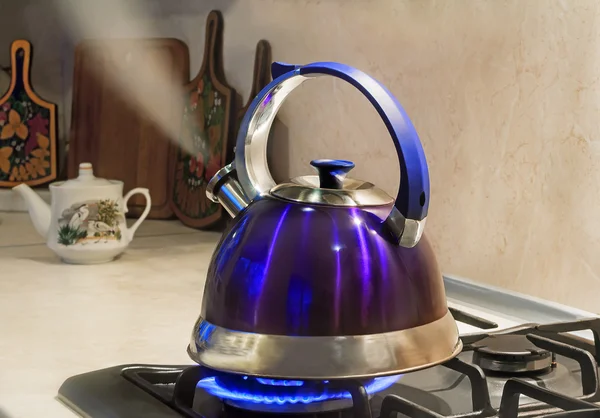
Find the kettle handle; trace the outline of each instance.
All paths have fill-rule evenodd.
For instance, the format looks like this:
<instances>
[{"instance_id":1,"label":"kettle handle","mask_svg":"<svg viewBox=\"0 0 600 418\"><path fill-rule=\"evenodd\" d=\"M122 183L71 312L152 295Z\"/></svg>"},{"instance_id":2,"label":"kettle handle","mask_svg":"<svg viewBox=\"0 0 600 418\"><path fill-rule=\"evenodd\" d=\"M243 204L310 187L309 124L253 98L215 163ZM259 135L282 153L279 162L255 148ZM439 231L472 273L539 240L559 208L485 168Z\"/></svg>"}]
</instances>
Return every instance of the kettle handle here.
<instances>
[{"instance_id":1,"label":"kettle handle","mask_svg":"<svg viewBox=\"0 0 600 418\"><path fill-rule=\"evenodd\" d=\"M329 62L319 62L301 66L274 62L272 66L273 81L263 88L250 105L242 121L236 143L235 167L238 179L247 198L251 200L266 193L276 185L269 171L267 160L267 143L272 122L288 94L302 83L314 77L326 75L336 77L348 82L362 92L369 100L383 120L393 140L400 164L401 177L399 189L394 206L385 222L400 245L406 247L414 247L421 238L428 210L429 198L429 175L425 155L419 138L410 120L401 105L391 93L376 80L359 70L344 64Z\"/></svg>"}]
</instances>

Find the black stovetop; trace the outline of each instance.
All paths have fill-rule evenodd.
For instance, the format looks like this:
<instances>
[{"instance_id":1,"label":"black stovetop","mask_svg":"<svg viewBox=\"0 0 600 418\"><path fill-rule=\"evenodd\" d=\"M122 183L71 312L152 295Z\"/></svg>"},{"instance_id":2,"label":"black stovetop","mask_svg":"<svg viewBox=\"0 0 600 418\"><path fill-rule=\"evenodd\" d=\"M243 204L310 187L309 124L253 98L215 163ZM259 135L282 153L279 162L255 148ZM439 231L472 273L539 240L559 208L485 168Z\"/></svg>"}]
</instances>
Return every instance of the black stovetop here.
<instances>
[{"instance_id":1,"label":"black stovetop","mask_svg":"<svg viewBox=\"0 0 600 418\"><path fill-rule=\"evenodd\" d=\"M462 337L464 350L458 357L444 364L402 376L395 384L369 399L361 382L339 381L340 387L352 394L352 407L339 411L301 414L253 412L231 406L196 386L199 380L219 373L197 365L185 366L123 365L71 377L59 389L59 399L84 417L205 418L256 417L317 418L392 418L399 416L423 418L458 417L462 418L535 416L572 417L600 417L600 386L598 376L598 361L600 357L596 347L600 347L600 318L573 322L547 325L526 325L502 332L503 334L524 335L535 346L553 353L551 368L541 374L513 377L484 371L473 363L473 352L491 334L484 332ZM491 329L495 325L454 310L455 319L469 323L478 321L478 326ZM580 330L593 330L596 345L565 333Z\"/></svg>"}]
</instances>

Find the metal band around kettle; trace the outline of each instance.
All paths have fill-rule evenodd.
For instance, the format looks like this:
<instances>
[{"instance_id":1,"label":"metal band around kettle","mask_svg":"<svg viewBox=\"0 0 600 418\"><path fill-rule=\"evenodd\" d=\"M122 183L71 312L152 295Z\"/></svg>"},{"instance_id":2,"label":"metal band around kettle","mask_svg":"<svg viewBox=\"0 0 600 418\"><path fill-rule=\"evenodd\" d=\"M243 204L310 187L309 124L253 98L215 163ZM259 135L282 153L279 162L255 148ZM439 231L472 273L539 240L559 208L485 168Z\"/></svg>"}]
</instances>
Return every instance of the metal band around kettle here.
<instances>
[{"instance_id":1,"label":"metal band around kettle","mask_svg":"<svg viewBox=\"0 0 600 418\"><path fill-rule=\"evenodd\" d=\"M276 184L269 171L267 160L267 143L271 126L279 109L288 95L297 87L304 82L318 76L331 76L339 78L353 85L367 97L383 120L393 140L400 164L401 177L399 190L392 210L385 221L401 246L414 247L421 238L427 214L429 201L429 175L426 160L422 146L414 127L400 104L388 90L376 80L359 70L344 64L329 62L319 62L301 66L278 63L272 63L273 81L263 88L252 102L242 121L238 135L236 146L235 167L238 179L247 197L251 200L268 193Z\"/></svg>"}]
</instances>

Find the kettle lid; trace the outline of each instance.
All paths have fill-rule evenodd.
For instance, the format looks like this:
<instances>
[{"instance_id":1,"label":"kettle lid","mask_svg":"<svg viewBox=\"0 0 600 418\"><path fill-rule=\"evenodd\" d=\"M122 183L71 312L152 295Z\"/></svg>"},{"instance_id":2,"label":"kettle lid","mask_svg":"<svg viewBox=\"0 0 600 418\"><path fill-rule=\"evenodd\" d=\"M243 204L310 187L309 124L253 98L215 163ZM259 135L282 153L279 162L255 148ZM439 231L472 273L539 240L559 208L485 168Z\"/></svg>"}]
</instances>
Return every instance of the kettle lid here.
<instances>
[{"instance_id":1,"label":"kettle lid","mask_svg":"<svg viewBox=\"0 0 600 418\"><path fill-rule=\"evenodd\" d=\"M74 188L89 187L108 186L114 185L117 183L106 179L100 178L95 177L93 171L93 167L91 163L86 162L79 165L79 170L77 178L68 180L64 182L55 184L56 187L65 188Z\"/></svg>"},{"instance_id":2,"label":"kettle lid","mask_svg":"<svg viewBox=\"0 0 600 418\"><path fill-rule=\"evenodd\" d=\"M318 171L318 175L307 175L294 178L291 182L279 184L270 190L271 195L287 200L304 203L322 205L348 207L361 207L387 205L394 203L394 199L381 189L369 182L359 180L346 177L349 171L356 166L349 160L319 159L311 161L311 165Z\"/></svg>"}]
</instances>

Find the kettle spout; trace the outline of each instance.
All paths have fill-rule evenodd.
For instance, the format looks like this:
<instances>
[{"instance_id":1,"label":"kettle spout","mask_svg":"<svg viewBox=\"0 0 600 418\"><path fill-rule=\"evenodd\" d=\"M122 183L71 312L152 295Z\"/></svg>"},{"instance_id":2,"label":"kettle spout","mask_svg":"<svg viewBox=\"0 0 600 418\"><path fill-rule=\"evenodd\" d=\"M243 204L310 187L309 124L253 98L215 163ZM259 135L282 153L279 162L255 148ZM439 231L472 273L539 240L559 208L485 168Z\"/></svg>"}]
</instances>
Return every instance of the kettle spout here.
<instances>
[{"instance_id":1,"label":"kettle spout","mask_svg":"<svg viewBox=\"0 0 600 418\"><path fill-rule=\"evenodd\" d=\"M235 176L235 170L232 164L229 164L219 170L209 182L206 189L206 195L211 201L220 203L233 218L249 204L249 200L243 191Z\"/></svg>"},{"instance_id":2,"label":"kettle spout","mask_svg":"<svg viewBox=\"0 0 600 418\"><path fill-rule=\"evenodd\" d=\"M36 230L42 237L46 238L50 227L51 219L51 213L50 206L35 192L31 188L25 184L21 184L13 188L13 190L22 196L26 203L30 217Z\"/></svg>"}]
</instances>

